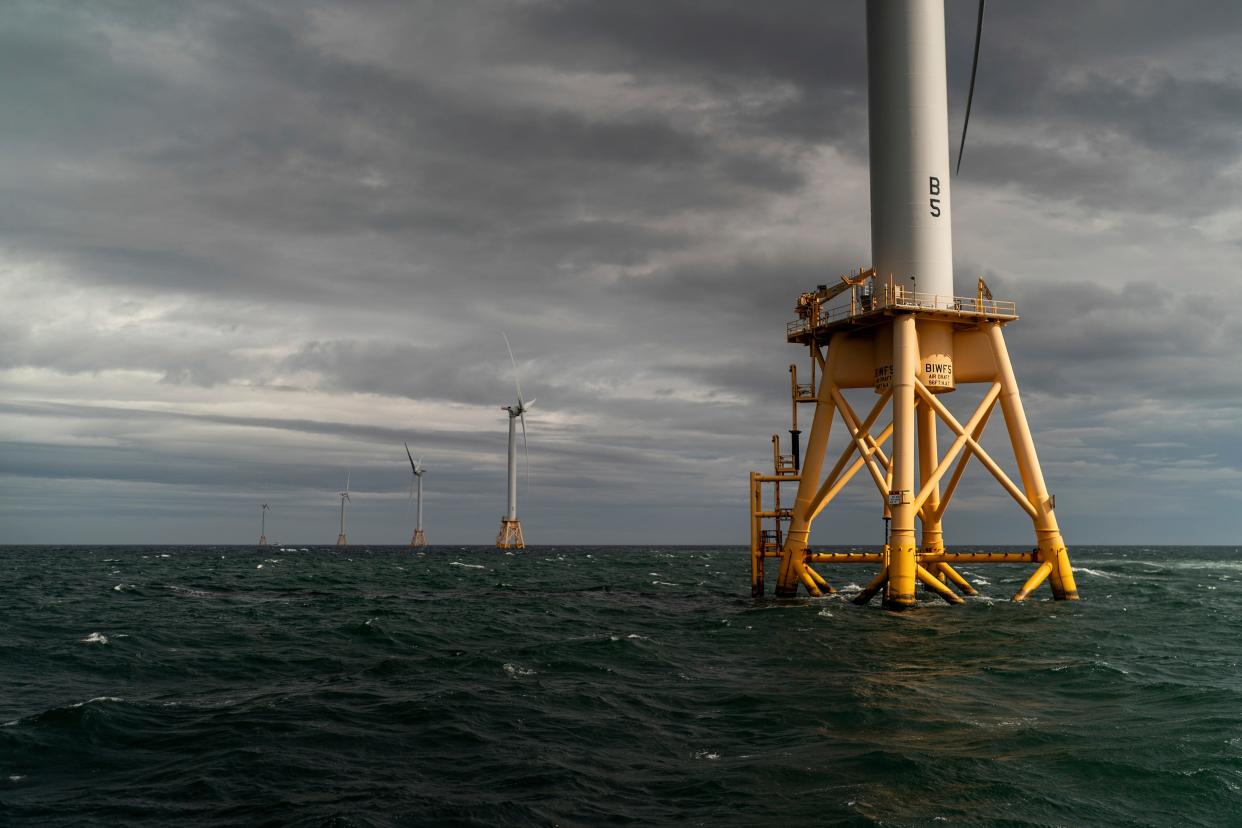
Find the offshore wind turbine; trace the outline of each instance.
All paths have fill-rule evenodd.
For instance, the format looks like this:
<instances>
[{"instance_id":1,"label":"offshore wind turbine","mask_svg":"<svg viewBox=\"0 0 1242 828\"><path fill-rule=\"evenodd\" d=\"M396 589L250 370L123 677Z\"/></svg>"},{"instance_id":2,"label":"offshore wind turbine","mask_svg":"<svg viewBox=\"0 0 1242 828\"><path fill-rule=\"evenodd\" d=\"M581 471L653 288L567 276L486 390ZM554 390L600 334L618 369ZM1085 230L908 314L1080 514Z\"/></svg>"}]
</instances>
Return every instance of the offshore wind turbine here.
<instances>
[{"instance_id":1,"label":"offshore wind turbine","mask_svg":"<svg viewBox=\"0 0 1242 828\"><path fill-rule=\"evenodd\" d=\"M268 543L265 532L265 524L266 512L270 510L270 507L266 502L261 505L261 536L259 542L259 546L266 546Z\"/></svg>"},{"instance_id":2,"label":"offshore wind turbine","mask_svg":"<svg viewBox=\"0 0 1242 828\"><path fill-rule=\"evenodd\" d=\"M1038 565L1013 598L1019 602L1047 580L1055 600L1078 600L1076 582L1055 512L1056 501L1046 484L1002 329L1018 319L1014 301L994 299L982 277L971 294L955 295L952 245L944 0L869 0L866 4L872 267L799 295L794 309L798 318L786 326L787 341L808 347L812 361L812 386L790 385L794 404L815 404L815 414L800 470L776 454L773 475L751 475L752 595L763 595L765 557L780 557L777 597L793 596L801 586L815 597L834 590L812 565L827 563L879 563L879 573L854 600L864 604L882 591L885 608L900 611L916 604L916 584L952 603L964 602L951 586L970 596L977 592L953 565L1024 562ZM953 552L944 543L945 518L963 471L976 459L1031 521L1037 546L1029 552ZM854 474L865 468L875 487L886 530L883 550L875 553L818 553L808 548L811 525ZM981 442L986 424L996 409L1000 412L1020 478L1015 482ZM955 415L943 399L967 383L985 386L982 402ZM825 464L833 421L839 416L849 439L833 467ZM984 7L981 0L976 28L976 47L962 139L964 144L977 68ZM873 390L871 411L853 409L845 390ZM780 484L797 485L793 506L780 504ZM943 451L936 432L943 424L956 439ZM774 509L763 506L763 483L774 486ZM762 530L763 520L775 521L775 529Z\"/></svg>"},{"instance_id":3,"label":"offshore wind turbine","mask_svg":"<svg viewBox=\"0 0 1242 828\"><path fill-rule=\"evenodd\" d=\"M416 488L417 490L416 523L410 546L414 548L423 548L428 546L422 526L422 477L425 471L420 458L416 461L412 456L407 443L403 443L410 463L413 477L411 484L410 499L414 500Z\"/></svg>"},{"instance_id":4,"label":"offshore wind turbine","mask_svg":"<svg viewBox=\"0 0 1242 828\"><path fill-rule=\"evenodd\" d=\"M501 520L501 524L496 543L497 548L525 548L523 530L517 515L516 425L520 420L526 464L528 468L529 456L524 415L533 405L536 400L524 401L520 387L516 362L507 336L502 332L512 365L517 398L516 404L500 407L509 414L508 430L507 509Z\"/></svg>"},{"instance_id":5,"label":"offshore wind turbine","mask_svg":"<svg viewBox=\"0 0 1242 828\"><path fill-rule=\"evenodd\" d=\"M340 527L338 537L336 543L337 546L348 546L346 534L345 521L346 503L351 502L349 492L350 476L348 470L345 490L339 494L341 500L340 507Z\"/></svg>"}]
</instances>

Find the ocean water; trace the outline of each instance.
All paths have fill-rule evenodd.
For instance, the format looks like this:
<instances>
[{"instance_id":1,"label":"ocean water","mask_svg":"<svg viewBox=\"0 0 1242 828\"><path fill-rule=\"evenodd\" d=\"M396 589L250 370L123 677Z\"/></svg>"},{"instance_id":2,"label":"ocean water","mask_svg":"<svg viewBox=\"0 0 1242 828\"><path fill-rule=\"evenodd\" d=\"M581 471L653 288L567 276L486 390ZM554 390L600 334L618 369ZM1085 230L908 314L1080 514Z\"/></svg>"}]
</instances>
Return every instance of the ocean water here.
<instances>
[{"instance_id":1,"label":"ocean water","mask_svg":"<svg viewBox=\"0 0 1242 828\"><path fill-rule=\"evenodd\" d=\"M511 555L489 548L379 548L9 547L0 549L0 823L7 825L812 825L1242 826L1242 550L1235 548L1077 548L1072 551L1083 602L1008 601L1030 566L966 566L985 595L954 608L932 600L902 615L847 602L871 568L822 567L843 595L786 601L749 598L747 554L741 548L537 547Z\"/></svg>"}]
</instances>

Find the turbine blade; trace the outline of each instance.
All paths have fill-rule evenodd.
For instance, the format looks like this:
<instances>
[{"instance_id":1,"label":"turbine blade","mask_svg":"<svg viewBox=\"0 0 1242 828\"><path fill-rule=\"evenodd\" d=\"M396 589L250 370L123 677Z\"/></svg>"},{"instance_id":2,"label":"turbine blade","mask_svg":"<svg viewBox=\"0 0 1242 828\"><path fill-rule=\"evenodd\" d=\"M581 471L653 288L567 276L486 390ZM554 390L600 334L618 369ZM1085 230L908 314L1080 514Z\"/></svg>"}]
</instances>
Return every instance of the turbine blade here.
<instances>
[{"instance_id":1,"label":"turbine blade","mask_svg":"<svg viewBox=\"0 0 1242 828\"><path fill-rule=\"evenodd\" d=\"M962 135L955 173L959 175L963 155L974 92L978 66L981 38L981 34L984 16L985 0L980 0L978 14L974 50L970 82Z\"/></svg>"},{"instance_id":2,"label":"turbine blade","mask_svg":"<svg viewBox=\"0 0 1242 828\"><path fill-rule=\"evenodd\" d=\"M524 485L529 489L529 453L524 412L519 417L521 424L525 459L524 466Z\"/></svg>"},{"instance_id":3,"label":"turbine blade","mask_svg":"<svg viewBox=\"0 0 1242 828\"><path fill-rule=\"evenodd\" d=\"M520 384L518 381L518 372L516 362L507 336L502 330L502 336L504 339L511 361L513 369L513 374L519 406L520 407L522 403L522 394L520 388Z\"/></svg>"},{"instance_id":4,"label":"turbine blade","mask_svg":"<svg viewBox=\"0 0 1242 828\"><path fill-rule=\"evenodd\" d=\"M536 400L533 398L529 401L523 403L523 410L529 410L535 404Z\"/></svg>"},{"instance_id":5,"label":"turbine blade","mask_svg":"<svg viewBox=\"0 0 1242 828\"><path fill-rule=\"evenodd\" d=\"M347 480L345 489L345 493L348 494L350 485L350 472L351 471L347 470Z\"/></svg>"},{"instance_id":6,"label":"turbine blade","mask_svg":"<svg viewBox=\"0 0 1242 828\"><path fill-rule=\"evenodd\" d=\"M411 455L410 451L408 447L408 443L403 442L407 455L411 464L412 469L416 468L415 467L415 462Z\"/></svg>"}]
</instances>

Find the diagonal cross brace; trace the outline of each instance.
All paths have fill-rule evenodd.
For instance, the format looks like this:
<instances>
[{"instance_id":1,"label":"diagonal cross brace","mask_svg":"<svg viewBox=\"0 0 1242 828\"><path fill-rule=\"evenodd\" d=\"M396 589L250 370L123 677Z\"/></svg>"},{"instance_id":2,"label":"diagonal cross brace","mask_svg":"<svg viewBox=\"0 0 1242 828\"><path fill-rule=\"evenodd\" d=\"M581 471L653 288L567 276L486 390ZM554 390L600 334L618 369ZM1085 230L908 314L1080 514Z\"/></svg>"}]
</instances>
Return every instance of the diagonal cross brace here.
<instances>
[{"instance_id":1,"label":"diagonal cross brace","mask_svg":"<svg viewBox=\"0 0 1242 828\"><path fill-rule=\"evenodd\" d=\"M1027 497L1012 481L990 456L969 433L935 397L917 377L914 386L917 394L929 404L945 424L961 438L965 438L965 444L969 446L972 452L1013 498L1033 519L1038 517L1038 512Z\"/></svg>"}]
</instances>

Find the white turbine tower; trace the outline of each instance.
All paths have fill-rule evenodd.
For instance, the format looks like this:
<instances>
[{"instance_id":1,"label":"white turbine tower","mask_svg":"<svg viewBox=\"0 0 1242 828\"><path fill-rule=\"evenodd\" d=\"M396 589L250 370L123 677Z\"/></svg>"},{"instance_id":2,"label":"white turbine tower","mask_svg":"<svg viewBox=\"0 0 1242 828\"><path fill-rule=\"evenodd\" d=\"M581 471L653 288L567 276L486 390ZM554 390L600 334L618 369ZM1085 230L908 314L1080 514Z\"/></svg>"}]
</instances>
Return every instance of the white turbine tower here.
<instances>
[{"instance_id":1,"label":"white turbine tower","mask_svg":"<svg viewBox=\"0 0 1242 828\"><path fill-rule=\"evenodd\" d=\"M403 444L410 462L413 478L411 483L410 500L414 500L416 487L417 489L416 524L410 547L415 548L423 548L428 546L422 526L422 477L425 471L420 458L416 462L412 455L407 444Z\"/></svg>"},{"instance_id":2,"label":"white turbine tower","mask_svg":"<svg viewBox=\"0 0 1242 828\"><path fill-rule=\"evenodd\" d=\"M340 525L339 534L336 543L337 546L348 546L346 534L345 521L346 503L351 501L349 493L349 488L350 476L347 470L347 478L345 490L339 494L341 499L340 508Z\"/></svg>"},{"instance_id":3,"label":"white turbine tower","mask_svg":"<svg viewBox=\"0 0 1242 828\"><path fill-rule=\"evenodd\" d=\"M508 487L507 510L501 521L501 525L496 544L497 548L525 548L522 526L517 516L516 422L521 421L524 452L528 467L529 456L524 415L533 405L536 400L524 401L521 392L516 363L507 335L502 332L512 365L517 398L516 404L500 407L509 413L508 452Z\"/></svg>"},{"instance_id":4,"label":"white turbine tower","mask_svg":"<svg viewBox=\"0 0 1242 828\"><path fill-rule=\"evenodd\" d=\"M259 542L259 546L266 546L268 543L265 532L265 524L266 512L270 510L270 507L266 502L261 505L261 536Z\"/></svg>"}]
</instances>

